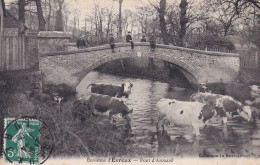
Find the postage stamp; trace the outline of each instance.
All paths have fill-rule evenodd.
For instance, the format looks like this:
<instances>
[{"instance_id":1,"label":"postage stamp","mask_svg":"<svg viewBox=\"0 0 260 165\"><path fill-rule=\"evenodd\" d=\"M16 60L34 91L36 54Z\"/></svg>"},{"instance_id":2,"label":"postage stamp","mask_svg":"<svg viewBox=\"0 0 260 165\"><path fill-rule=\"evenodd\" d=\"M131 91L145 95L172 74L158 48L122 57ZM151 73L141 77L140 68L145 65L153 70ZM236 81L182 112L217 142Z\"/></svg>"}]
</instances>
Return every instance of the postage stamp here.
<instances>
[{"instance_id":1,"label":"postage stamp","mask_svg":"<svg viewBox=\"0 0 260 165\"><path fill-rule=\"evenodd\" d=\"M4 138L4 145L5 161L23 163L21 162L35 163L39 163L40 143L40 139L41 133L40 135L41 122L38 120L30 120L20 119L16 120L12 119L5 119L5 124L6 128Z\"/></svg>"},{"instance_id":2,"label":"postage stamp","mask_svg":"<svg viewBox=\"0 0 260 165\"><path fill-rule=\"evenodd\" d=\"M3 148L4 160L5 162L14 163L41 164L47 160L51 153L53 148L52 142L43 142L40 137L43 137L50 136L52 140L53 140L51 135L49 131L43 131L47 128L46 124L36 119L23 117L18 119L10 118L5 118L5 128L3 136ZM43 136L42 135L43 132ZM41 143L42 142L42 146Z\"/></svg>"}]
</instances>

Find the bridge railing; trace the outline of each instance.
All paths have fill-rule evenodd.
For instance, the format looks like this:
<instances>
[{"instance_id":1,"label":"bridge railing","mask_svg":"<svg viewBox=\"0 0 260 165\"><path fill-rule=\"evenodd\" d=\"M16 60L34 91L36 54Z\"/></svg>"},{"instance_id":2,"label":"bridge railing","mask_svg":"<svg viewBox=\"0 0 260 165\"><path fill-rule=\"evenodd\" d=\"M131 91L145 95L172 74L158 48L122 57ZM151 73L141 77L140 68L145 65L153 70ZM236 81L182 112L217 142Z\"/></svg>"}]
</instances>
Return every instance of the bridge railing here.
<instances>
[{"instance_id":1,"label":"bridge railing","mask_svg":"<svg viewBox=\"0 0 260 165\"><path fill-rule=\"evenodd\" d=\"M219 48L206 48L208 47L204 48L197 47L195 48L189 47L185 47L183 48L188 48L197 50L208 51L217 52L232 53L238 53L234 50L231 50ZM77 50L76 43L77 42L73 42L69 43L63 46L67 46L69 50ZM169 46L173 46L175 45L171 45ZM140 42L135 42L138 43ZM145 42L148 43L150 42ZM159 45L161 45L160 43Z\"/></svg>"},{"instance_id":2,"label":"bridge railing","mask_svg":"<svg viewBox=\"0 0 260 165\"><path fill-rule=\"evenodd\" d=\"M209 51L218 52L231 53L236 53L236 51L235 50L231 50L218 48L209 48L205 47L207 48L192 48L195 49Z\"/></svg>"},{"instance_id":3,"label":"bridge railing","mask_svg":"<svg viewBox=\"0 0 260 165\"><path fill-rule=\"evenodd\" d=\"M202 54L216 56L222 56L239 57L239 54L233 53L217 52L201 50L193 49L189 48L181 47L170 45L157 44L157 48L168 49L180 51L187 52L191 54ZM78 49L77 48L72 50L64 51L57 51L42 53L41 56L46 56L65 55L81 53L96 51L106 50L111 49L109 45L110 44L105 44L103 45L102 45L94 47L90 47ZM149 48L150 46L149 42L135 42L135 47L137 46L141 46ZM117 48L126 47L130 47L130 43L129 43L123 42L125 43L116 43L116 50ZM72 44L66 44L68 45L63 45L63 46L67 47L71 45ZM66 50L68 49L63 49ZM157 52L156 50L155 53Z\"/></svg>"}]
</instances>

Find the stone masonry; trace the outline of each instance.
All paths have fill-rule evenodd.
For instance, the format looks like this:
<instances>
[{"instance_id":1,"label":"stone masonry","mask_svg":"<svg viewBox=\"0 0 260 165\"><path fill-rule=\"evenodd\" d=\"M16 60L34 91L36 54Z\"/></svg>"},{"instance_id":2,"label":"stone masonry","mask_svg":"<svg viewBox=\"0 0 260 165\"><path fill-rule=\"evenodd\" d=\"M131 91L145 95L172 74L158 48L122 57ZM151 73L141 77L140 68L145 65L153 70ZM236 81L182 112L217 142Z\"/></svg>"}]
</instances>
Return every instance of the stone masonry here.
<instances>
[{"instance_id":1,"label":"stone masonry","mask_svg":"<svg viewBox=\"0 0 260 165\"><path fill-rule=\"evenodd\" d=\"M38 35L38 47L39 55L41 56L42 54L57 51L65 51L67 50L65 46L64 45L68 44L71 35L70 33L66 33L57 31L40 31Z\"/></svg>"},{"instance_id":2,"label":"stone masonry","mask_svg":"<svg viewBox=\"0 0 260 165\"><path fill-rule=\"evenodd\" d=\"M204 51L166 45L162 45L158 44L155 51L151 51L150 48L149 43L135 43L135 47L132 51L129 43L116 43L115 53L112 53L109 45L94 47L72 51L55 51L47 53L44 51L40 53L41 55L39 63L40 70L44 76L44 84L65 84L75 88L87 74L95 68L109 61L131 57L145 57L161 59L175 64L179 66L181 70L191 83L197 84L203 82L230 82L235 81L239 73L239 55L231 53L215 52ZM40 46L38 50L41 50Z\"/></svg>"}]
</instances>

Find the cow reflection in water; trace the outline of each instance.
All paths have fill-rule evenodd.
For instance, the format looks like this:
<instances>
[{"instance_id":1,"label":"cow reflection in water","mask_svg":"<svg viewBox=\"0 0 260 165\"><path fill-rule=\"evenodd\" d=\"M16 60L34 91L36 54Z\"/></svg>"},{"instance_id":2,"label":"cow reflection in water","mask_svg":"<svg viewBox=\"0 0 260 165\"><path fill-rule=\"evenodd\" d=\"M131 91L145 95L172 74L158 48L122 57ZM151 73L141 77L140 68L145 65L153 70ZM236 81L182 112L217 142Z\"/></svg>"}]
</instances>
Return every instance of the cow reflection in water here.
<instances>
[{"instance_id":1,"label":"cow reflection in water","mask_svg":"<svg viewBox=\"0 0 260 165\"><path fill-rule=\"evenodd\" d=\"M194 136L190 135L177 136L179 137L169 135L166 130L162 131L157 131L156 136L157 134L158 146L158 152L157 154L162 156L169 155L167 156L173 155L182 157L183 156L196 156L194 157L202 156L206 156L224 154L245 154L246 149L242 146L240 139L231 126L223 125L223 128L209 125L204 127L201 131L201 136ZM215 144L216 145L212 145L212 143Z\"/></svg>"}]
</instances>

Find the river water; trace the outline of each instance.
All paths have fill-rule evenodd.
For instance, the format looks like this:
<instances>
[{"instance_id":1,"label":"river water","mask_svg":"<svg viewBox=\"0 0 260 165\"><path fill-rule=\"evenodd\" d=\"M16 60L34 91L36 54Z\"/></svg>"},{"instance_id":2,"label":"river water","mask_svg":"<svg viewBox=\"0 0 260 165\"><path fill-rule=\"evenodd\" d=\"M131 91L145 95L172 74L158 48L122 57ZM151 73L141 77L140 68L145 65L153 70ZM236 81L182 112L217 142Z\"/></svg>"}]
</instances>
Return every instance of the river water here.
<instances>
[{"instance_id":1,"label":"river water","mask_svg":"<svg viewBox=\"0 0 260 165\"><path fill-rule=\"evenodd\" d=\"M182 88L162 82L143 79L108 75L93 71L88 74L77 87L78 97L87 98L90 94L90 89L85 88L91 83L120 84L127 81L133 83L132 92L128 99L124 100L125 104L131 109L133 109L133 113L129 115L129 120L125 120L119 117L116 118L116 126L126 129L124 136L130 145L138 147L141 151L140 156L165 156L184 157L188 156L201 157L260 157L260 120L257 118L255 124L250 124L244 121L239 118L228 121L228 126L223 126L220 119L216 119L210 122L208 126L201 130L201 136L193 137L191 127L181 127L175 126L166 122L165 131L157 131L156 126L158 114L157 116L156 104L159 99L164 98L168 98L182 100L189 100L190 95L195 92L193 89Z\"/></svg>"}]
</instances>

